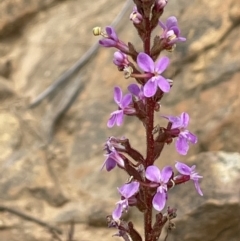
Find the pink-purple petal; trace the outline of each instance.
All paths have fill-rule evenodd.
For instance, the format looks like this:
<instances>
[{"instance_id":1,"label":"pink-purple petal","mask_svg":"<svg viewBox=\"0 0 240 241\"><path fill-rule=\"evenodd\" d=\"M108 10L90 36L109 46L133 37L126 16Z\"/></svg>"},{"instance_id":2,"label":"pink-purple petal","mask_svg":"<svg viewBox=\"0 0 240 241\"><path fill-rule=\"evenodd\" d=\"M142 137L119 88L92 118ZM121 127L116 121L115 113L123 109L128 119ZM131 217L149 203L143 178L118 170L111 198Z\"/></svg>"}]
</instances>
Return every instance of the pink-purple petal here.
<instances>
[{"instance_id":1,"label":"pink-purple petal","mask_svg":"<svg viewBox=\"0 0 240 241\"><path fill-rule=\"evenodd\" d=\"M155 81L155 77L151 77L153 78L150 78L146 84L145 84L143 89L144 95L144 96L149 97L150 97L154 96L157 90L157 81Z\"/></svg>"},{"instance_id":2,"label":"pink-purple petal","mask_svg":"<svg viewBox=\"0 0 240 241\"><path fill-rule=\"evenodd\" d=\"M145 53L142 52L138 54L137 59L137 63L140 68L144 71L150 73L154 73L154 63L151 57L149 56Z\"/></svg>"},{"instance_id":3,"label":"pink-purple petal","mask_svg":"<svg viewBox=\"0 0 240 241\"><path fill-rule=\"evenodd\" d=\"M179 36L180 32L179 28L177 26L173 26L172 28L171 26L171 29L174 33L176 36L177 38Z\"/></svg>"},{"instance_id":4,"label":"pink-purple petal","mask_svg":"<svg viewBox=\"0 0 240 241\"><path fill-rule=\"evenodd\" d=\"M128 106L129 106L130 103L131 105L132 99L132 95L130 94L126 94L123 98L121 102L121 106L119 106L123 109Z\"/></svg>"},{"instance_id":5,"label":"pink-purple petal","mask_svg":"<svg viewBox=\"0 0 240 241\"><path fill-rule=\"evenodd\" d=\"M129 92L134 95L137 96L139 95L140 91L140 89L138 85L136 84L130 84L128 87Z\"/></svg>"},{"instance_id":6,"label":"pink-purple petal","mask_svg":"<svg viewBox=\"0 0 240 241\"><path fill-rule=\"evenodd\" d=\"M157 80L158 86L163 92L169 92L170 90L170 85L168 81L163 77L162 76L158 76L154 78L158 79Z\"/></svg>"},{"instance_id":7,"label":"pink-purple petal","mask_svg":"<svg viewBox=\"0 0 240 241\"><path fill-rule=\"evenodd\" d=\"M111 115L107 123L107 126L110 128L112 128L114 125L116 121L116 117L117 117L116 113L112 112L114 113L111 113Z\"/></svg>"},{"instance_id":8,"label":"pink-purple petal","mask_svg":"<svg viewBox=\"0 0 240 241\"><path fill-rule=\"evenodd\" d=\"M168 166L167 166L163 168L161 173L162 177L161 175L161 181L165 183L167 183L171 177L173 173L173 171L172 167Z\"/></svg>"},{"instance_id":9,"label":"pink-purple petal","mask_svg":"<svg viewBox=\"0 0 240 241\"><path fill-rule=\"evenodd\" d=\"M186 128L187 127L189 123L189 119L190 119L188 114L189 113L183 112L180 117L182 122L183 127Z\"/></svg>"},{"instance_id":10,"label":"pink-purple petal","mask_svg":"<svg viewBox=\"0 0 240 241\"><path fill-rule=\"evenodd\" d=\"M187 165L181 162L177 162L175 165L175 167L178 171L180 173L183 175L191 175L191 173L192 169Z\"/></svg>"},{"instance_id":11,"label":"pink-purple petal","mask_svg":"<svg viewBox=\"0 0 240 241\"><path fill-rule=\"evenodd\" d=\"M101 39L100 41L99 39L99 44L105 47L115 47L116 45L116 41L115 41L111 39Z\"/></svg>"},{"instance_id":12,"label":"pink-purple petal","mask_svg":"<svg viewBox=\"0 0 240 241\"><path fill-rule=\"evenodd\" d=\"M181 127L181 123L182 125L180 117L176 116L164 116L164 115L161 117L168 119L170 123L171 121L172 125L172 129L174 129L180 127Z\"/></svg>"},{"instance_id":13,"label":"pink-purple petal","mask_svg":"<svg viewBox=\"0 0 240 241\"><path fill-rule=\"evenodd\" d=\"M123 208L122 204L120 202L118 203L117 204L117 205L115 209L112 214L113 219L115 220L119 220L119 218L120 218L122 214Z\"/></svg>"},{"instance_id":14,"label":"pink-purple petal","mask_svg":"<svg viewBox=\"0 0 240 241\"><path fill-rule=\"evenodd\" d=\"M196 189L199 194L199 195L203 196L203 194L200 188L200 186L198 182L198 180L194 180L193 179L194 183Z\"/></svg>"},{"instance_id":15,"label":"pink-purple petal","mask_svg":"<svg viewBox=\"0 0 240 241\"><path fill-rule=\"evenodd\" d=\"M168 57L163 57L161 58L156 62L155 67L155 72L159 74L160 74L165 71L166 68L168 67L169 63L170 62Z\"/></svg>"},{"instance_id":16,"label":"pink-purple petal","mask_svg":"<svg viewBox=\"0 0 240 241\"><path fill-rule=\"evenodd\" d=\"M112 157L118 165L124 167L125 165L124 161L121 157L117 152L114 152L112 155Z\"/></svg>"},{"instance_id":17,"label":"pink-purple petal","mask_svg":"<svg viewBox=\"0 0 240 241\"><path fill-rule=\"evenodd\" d=\"M182 42L186 41L186 38L184 37L178 37L178 41Z\"/></svg>"},{"instance_id":18,"label":"pink-purple petal","mask_svg":"<svg viewBox=\"0 0 240 241\"><path fill-rule=\"evenodd\" d=\"M164 208L166 203L167 195L165 192L157 192L154 197L152 201L153 207L158 211L162 211Z\"/></svg>"},{"instance_id":19,"label":"pink-purple petal","mask_svg":"<svg viewBox=\"0 0 240 241\"><path fill-rule=\"evenodd\" d=\"M192 144L196 144L198 139L196 138L198 137L189 131L188 132L188 136L187 134L188 139Z\"/></svg>"},{"instance_id":20,"label":"pink-purple petal","mask_svg":"<svg viewBox=\"0 0 240 241\"><path fill-rule=\"evenodd\" d=\"M125 56L124 53L123 53L120 51L116 51L113 56L114 58L115 59L119 61L120 62L124 61Z\"/></svg>"},{"instance_id":21,"label":"pink-purple petal","mask_svg":"<svg viewBox=\"0 0 240 241\"><path fill-rule=\"evenodd\" d=\"M148 166L146 170L146 173L145 174L147 179L151 181L156 183L160 183L161 179L161 173L158 167L157 167L153 165L152 166Z\"/></svg>"},{"instance_id":22,"label":"pink-purple petal","mask_svg":"<svg viewBox=\"0 0 240 241\"><path fill-rule=\"evenodd\" d=\"M122 99L122 91L117 85L114 89L114 99L117 104L121 103Z\"/></svg>"},{"instance_id":23,"label":"pink-purple petal","mask_svg":"<svg viewBox=\"0 0 240 241\"><path fill-rule=\"evenodd\" d=\"M117 126L121 126L121 125L123 121L124 116L123 111L124 110L119 110L114 112L118 113L116 115L116 124Z\"/></svg>"},{"instance_id":24,"label":"pink-purple petal","mask_svg":"<svg viewBox=\"0 0 240 241\"><path fill-rule=\"evenodd\" d=\"M122 66L126 57L125 56L121 51L118 51L114 53L113 58L113 63L118 66Z\"/></svg>"},{"instance_id":25,"label":"pink-purple petal","mask_svg":"<svg viewBox=\"0 0 240 241\"><path fill-rule=\"evenodd\" d=\"M116 162L113 158L109 157L110 158L107 158L103 166L105 165L106 166L106 170L109 172L110 171L116 166Z\"/></svg>"},{"instance_id":26,"label":"pink-purple petal","mask_svg":"<svg viewBox=\"0 0 240 241\"><path fill-rule=\"evenodd\" d=\"M118 41L118 38L116 33L113 27L109 26L105 28L107 35L111 38L116 41Z\"/></svg>"},{"instance_id":27,"label":"pink-purple petal","mask_svg":"<svg viewBox=\"0 0 240 241\"><path fill-rule=\"evenodd\" d=\"M172 16L168 18L166 22L166 26L168 30L169 29L175 26L177 26L177 18L174 16Z\"/></svg>"},{"instance_id":28,"label":"pink-purple petal","mask_svg":"<svg viewBox=\"0 0 240 241\"><path fill-rule=\"evenodd\" d=\"M119 193L124 197L127 199L129 198L138 192L139 188L139 184L140 186L139 182L133 181L135 182L127 183L129 184L124 184L123 186L118 189Z\"/></svg>"},{"instance_id":29,"label":"pink-purple petal","mask_svg":"<svg viewBox=\"0 0 240 241\"><path fill-rule=\"evenodd\" d=\"M175 144L176 149L178 152L178 153L182 155L186 155L189 149L189 145L188 140L180 135L179 136L176 141Z\"/></svg>"},{"instance_id":30,"label":"pink-purple petal","mask_svg":"<svg viewBox=\"0 0 240 241\"><path fill-rule=\"evenodd\" d=\"M166 25L161 21L159 20L158 24L159 22L159 24L162 28L164 31L166 29Z\"/></svg>"}]
</instances>

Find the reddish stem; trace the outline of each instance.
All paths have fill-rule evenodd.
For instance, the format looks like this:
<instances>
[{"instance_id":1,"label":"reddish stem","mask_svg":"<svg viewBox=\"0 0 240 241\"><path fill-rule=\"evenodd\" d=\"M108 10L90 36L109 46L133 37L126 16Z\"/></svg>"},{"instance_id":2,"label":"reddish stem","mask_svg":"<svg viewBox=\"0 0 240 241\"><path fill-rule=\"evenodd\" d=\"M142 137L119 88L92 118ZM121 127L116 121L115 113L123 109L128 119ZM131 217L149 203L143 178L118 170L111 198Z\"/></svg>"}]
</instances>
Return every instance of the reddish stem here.
<instances>
[{"instance_id":1,"label":"reddish stem","mask_svg":"<svg viewBox=\"0 0 240 241\"><path fill-rule=\"evenodd\" d=\"M153 132L154 122L154 109L155 103L153 99L152 98L148 98L146 104L147 117L146 124L146 135L147 149L147 153L145 163L145 168L146 168L153 163L154 153L154 140L152 132ZM152 198L151 193L148 192L148 187L144 188L144 196L147 209L144 214L144 221L145 237L145 241L152 241ZM151 41L151 27L150 23L149 18L145 17L144 19L145 25L145 35L143 43L144 48L144 52L149 55L150 55Z\"/></svg>"}]
</instances>

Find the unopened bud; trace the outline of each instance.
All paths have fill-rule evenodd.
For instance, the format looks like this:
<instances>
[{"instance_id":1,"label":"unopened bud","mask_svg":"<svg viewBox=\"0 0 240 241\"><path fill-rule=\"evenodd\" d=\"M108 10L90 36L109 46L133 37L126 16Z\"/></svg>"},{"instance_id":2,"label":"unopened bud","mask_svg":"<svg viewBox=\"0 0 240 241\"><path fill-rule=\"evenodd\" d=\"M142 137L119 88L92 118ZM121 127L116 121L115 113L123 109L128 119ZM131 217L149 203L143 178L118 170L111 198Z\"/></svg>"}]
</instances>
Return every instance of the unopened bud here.
<instances>
[{"instance_id":1,"label":"unopened bud","mask_svg":"<svg viewBox=\"0 0 240 241\"><path fill-rule=\"evenodd\" d=\"M159 10L163 9L166 5L168 1L169 0L156 0L156 3L155 3L158 10Z\"/></svg>"},{"instance_id":2,"label":"unopened bud","mask_svg":"<svg viewBox=\"0 0 240 241\"><path fill-rule=\"evenodd\" d=\"M142 22L143 17L142 16L138 11L136 6L134 6L133 9L133 11L130 15L130 20L134 22L132 23L138 24Z\"/></svg>"}]
</instances>

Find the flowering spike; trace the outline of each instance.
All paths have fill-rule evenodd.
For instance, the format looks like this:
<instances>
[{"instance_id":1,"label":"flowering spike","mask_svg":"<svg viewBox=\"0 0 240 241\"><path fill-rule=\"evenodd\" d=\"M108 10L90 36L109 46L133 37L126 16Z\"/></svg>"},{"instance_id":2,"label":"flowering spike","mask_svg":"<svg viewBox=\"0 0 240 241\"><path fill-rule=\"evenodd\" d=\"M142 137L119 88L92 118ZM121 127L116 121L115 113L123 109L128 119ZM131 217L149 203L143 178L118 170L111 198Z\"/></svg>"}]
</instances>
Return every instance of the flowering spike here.
<instances>
[{"instance_id":1,"label":"flowering spike","mask_svg":"<svg viewBox=\"0 0 240 241\"><path fill-rule=\"evenodd\" d=\"M117 189L122 198L117 202L112 215L108 216L108 226L118 230L117 236L121 237L126 241L142 241L140 234L135 230L132 223L123 221L122 214L127 211L131 206L135 206L140 212L144 213L144 226L145 240L150 241L155 241L159 239L164 225L166 224L169 232L175 227L172 221L176 216L176 209L168 207L165 213L162 212L166 205L169 189L178 187L179 184L192 180L198 193L203 195L199 185L199 179L202 178L195 170L195 166L190 167L183 163L177 162L175 166L179 173L175 177L171 166L167 166L160 170L154 164L156 160L161 154L164 147L173 142L174 138L176 139L175 144L177 151L182 155L186 155L189 148L189 143L197 143L197 137L187 129L190 119L188 114L184 112L179 116L162 116L168 120L166 128L155 123L155 111L160 111L162 105L161 101L164 94L170 92L171 88L173 84L173 80L165 78L162 74L168 67L170 62L168 57L164 56L159 57L163 50L172 51L178 42L187 40L180 35L180 31L176 17L172 16L167 19L166 23L161 22L160 19L168 0L134 0L135 5L131 14L130 18L142 42L143 49L138 51L131 42L125 43L120 40L114 28L108 25L103 32L100 27L93 28L93 33L96 37L100 35L103 37L98 43L105 47L115 47L118 51L113 54L113 62L117 67L119 71L122 71L126 79L130 77L135 79L137 83L129 84L128 89L129 93L124 95L121 89L117 85L114 89L114 100L117 105L117 110L111 113L110 117L107 123L108 128L122 125L125 115L137 117L142 123L145 130L146 142L146 151L145 155L141 154L142 150L132 148L129 139L124 137L118 138L112 136L107 139L105 146L106 154L106 158L102 168L110 171L117 166L120 170L124 170L128 176L127 183ZM152 40L153 29L158 25L162 28L163 32ZM153 208L158 211L154 224L153 222ZM124 8L128 6L128 1ZM123 15L119 14L118 18Z\"/></svg>"}]
</instances>

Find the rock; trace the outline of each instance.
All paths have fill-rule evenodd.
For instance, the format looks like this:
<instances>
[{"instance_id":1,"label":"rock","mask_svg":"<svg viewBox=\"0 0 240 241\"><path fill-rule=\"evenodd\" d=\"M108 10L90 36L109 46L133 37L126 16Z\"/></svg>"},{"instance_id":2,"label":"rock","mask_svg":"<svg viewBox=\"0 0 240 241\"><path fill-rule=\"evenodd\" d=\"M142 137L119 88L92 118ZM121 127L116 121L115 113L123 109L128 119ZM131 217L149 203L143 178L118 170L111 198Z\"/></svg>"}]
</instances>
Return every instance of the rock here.
<instances>
[{"instance_id":1,"label":"rock","mask_svg":"<svg viewBox=\"0 0 240 241\"><path fill-rule=\"evenodd\" d=\"M43 9L44 9L61 0L36 0L32 1L16 0L11 0L7 1L2 1L0 4L0 13L1 17L0 30L0 36L6 36L6 34L12 33L17 30L21 29L22 25L26 24L27 20L35 14Z\"/></svg>"},{"instance_id":2,"label":"rock","mask_svg":"<svg viewBox=\"0 0 240 241\"><path fill-rule=\"evenodd\" d=\"M9 78L10 75L12 70L12 65L11 60L7 59L0 59L0 76L3 76L5 78Z\"/></svg>"},{"instance_id":3,"label":"rock","mask_svg":"<svg viewBox=\"0 0 240 241\"><path fill-rule=\"evenodd\" d=\"M7 81L5 78L1 77L0 78L0 100L3 101L12 97L16 94L14 90L13 90L11 86Z\"/></svg>"},{"instance_id":4,"label":"rock","mask_svg":"<svg viewBox=\"0 0 240 241\"><path fill-rule=\"evenodd\" d=\"M59 211L52 220L53 223L67 224L71 222L72 221L79 224L80 223L89 225L95 227L106 227L106 217L110 214L112 213L114 206L113 207L114 201L115 200L107 200L109 201L94 198L92 195L85 193L79 201L75 202L74 201L66 205L60 210Z\"/></svg>"},{"instance_id":5,"label":"rock","mask_svg":"<svg viewBox=\"0 0 240 241\"><path fill-rule=\"evenodd\" d=\"M21 133L20 124L17 118L12 113L5 111L1 111L0 114L0 151L1 155L0 160L1 164L5 158L12 153L12 151L16 149L20 143L21 139ZM7 93L7 88L6 86L4 93L8 94ZM1 81L0 83L0 89L1 87Z\"/></svg>"},{"instance_id":6,"label":"rock","mask_svg":"<svg viewBox=\"0 0 240 241\"><path fill-rule=\"evenodd\" d=\"M54 176L51 176L51 167L45 163L44 156L41 150L37 151L33 149L34 154L29 150L24 152L20 152L15 156L2 161L2 170L3 174L1 175L0 184L0 197L2 200L9 201L20 199L25 197L37 199L41 199L47 202L51 205L56 206L60 206L67 202L67 200L60 191L58 187Z\"/></svg>"},{"instance_id":7,"label":"rock","mask_svg":"<svg viewBox=\"0 0 240 241\"><path fill-rule=\"evenodd\" d=\"M202 197L198 195L194 187L193 182L190 182L185 185L179 185L169 192L169 198L168 205L177 208L176 229L172 231L168 239L170 241L178 241L183 240L188 241L206 240L208 241L218 239L216 240L223 241L230 240L237 241L239 238L239 212L240 208L239 195L240 189L238 184L240 180L240 153L213 152L203 153L192 158L186 163L190 165L197 164L196 171L204 177L200 183L204 196Z\"/></svg>"}]
</instances>

